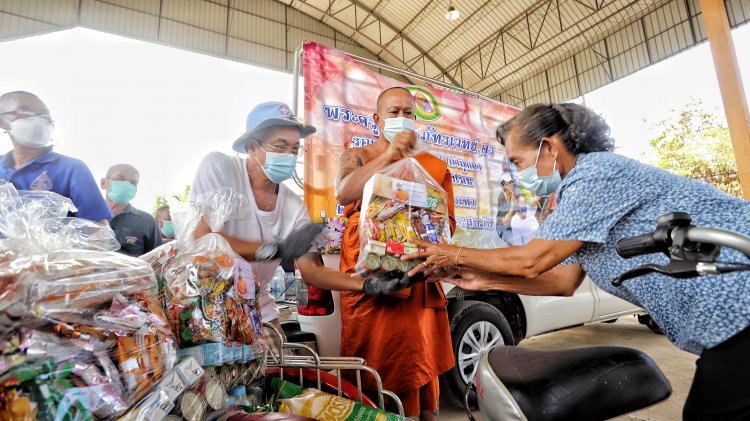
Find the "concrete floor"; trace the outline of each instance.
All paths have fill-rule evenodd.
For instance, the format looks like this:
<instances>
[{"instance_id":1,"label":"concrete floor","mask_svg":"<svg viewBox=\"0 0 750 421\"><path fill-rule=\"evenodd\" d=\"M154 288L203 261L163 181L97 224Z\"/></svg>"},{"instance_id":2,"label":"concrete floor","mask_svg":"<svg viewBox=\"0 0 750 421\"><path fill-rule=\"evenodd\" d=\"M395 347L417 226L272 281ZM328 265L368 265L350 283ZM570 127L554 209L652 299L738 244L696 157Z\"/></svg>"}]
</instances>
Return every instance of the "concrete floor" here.
<instances>
[{"instance_id":1,"label":"concrete floor","mask_svg":"<svg viewBox=\"0 0 750 421\"><path fill-rule=\"evenodd\" d=\"M664 336L652 333L646 326L639 324L634 316L626 316L611 324L594 324L541 335L522 341L520 346L538 349L552 349L571 348L606 345L631 347L643 351L655 361L669 380L673 389L672 395L666 400L658 404L614 419L620 421L663 421L680 420L682 408L691 384L695 368L696 356L680 350L671 344ZM447 421L465 420L467 418L463 411L444 404L441 408L440 419ZM482 416L477 413L475 417L480 421Z\"/></svg>"}]
</instances>

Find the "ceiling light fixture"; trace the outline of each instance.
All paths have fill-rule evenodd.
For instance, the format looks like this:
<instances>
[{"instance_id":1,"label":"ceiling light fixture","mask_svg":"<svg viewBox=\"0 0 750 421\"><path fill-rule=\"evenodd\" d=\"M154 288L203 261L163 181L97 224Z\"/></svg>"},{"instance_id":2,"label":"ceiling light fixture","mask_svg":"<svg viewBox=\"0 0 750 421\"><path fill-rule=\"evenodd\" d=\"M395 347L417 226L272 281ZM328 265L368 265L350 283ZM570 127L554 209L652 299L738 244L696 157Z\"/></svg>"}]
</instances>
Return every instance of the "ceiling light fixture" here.
<instances>
[{"instance_id":1,"label":"ceiling light fixture","mask_svg":"<svg viewBox=\"0 0 750 421\"><path fill-rule=\"evenodd\" d=\"M460 13L456 8L456 7L451 4L452 5L449 5L448 9L444 16L446 20L450 21L454 21L458 19L460 15Z\"/></svg>"}]
</instances>

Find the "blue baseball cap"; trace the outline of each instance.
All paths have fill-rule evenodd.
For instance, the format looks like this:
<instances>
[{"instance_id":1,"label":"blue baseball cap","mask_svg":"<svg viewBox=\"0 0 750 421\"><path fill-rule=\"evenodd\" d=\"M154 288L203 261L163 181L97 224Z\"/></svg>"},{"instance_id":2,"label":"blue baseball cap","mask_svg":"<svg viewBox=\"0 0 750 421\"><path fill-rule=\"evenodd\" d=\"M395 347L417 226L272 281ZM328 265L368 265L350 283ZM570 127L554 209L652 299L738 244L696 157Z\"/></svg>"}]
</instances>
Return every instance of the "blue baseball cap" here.
<instances>
[{"instance_id":1,"label":"blue baseball cap","mask_svg":"<svg viewBox=\"0 0 750 421\"><path fill-rule=\"evenodd\" d=\"M281 102L266 102L256 106L248 115L246 121L246 132L233 142L233 150L240 153L247 153L246 146L246 141L256 133L266 128L276 126L292 126L297 127L300 131L300 137L303 138L315 132L316 128L307 124L301 119L293 115L290 107Z\"/></svg>"}]
</instances>

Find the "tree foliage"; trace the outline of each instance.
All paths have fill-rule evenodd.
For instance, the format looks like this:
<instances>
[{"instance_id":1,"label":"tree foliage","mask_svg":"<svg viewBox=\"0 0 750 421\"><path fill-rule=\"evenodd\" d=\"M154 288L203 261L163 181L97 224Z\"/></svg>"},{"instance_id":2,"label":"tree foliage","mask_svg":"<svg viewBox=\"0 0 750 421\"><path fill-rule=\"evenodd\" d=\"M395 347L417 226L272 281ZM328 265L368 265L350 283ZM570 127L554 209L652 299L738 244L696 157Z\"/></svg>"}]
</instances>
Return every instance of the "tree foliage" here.
<instances>
[{"instance_id":1,"label":"tree foliage","mask_svg":"<svg viewBox=\"0 0 750 421\"><path fill-rule=\"evenodd\" d=\"M741 197L742 193L730 136L725 119L717 110L707 111L701 100L692 99L679 110L671 110L671 116L652 125L658 135L649 141L653 151L652 164L677 174L706 182L731 195Z\"/></svg>"},{"instance_id":2,"label":"tree foliage","mask_svg":"<svg viewBox=\"0 0 750 421\"><path fill-rule=\"evenodd\" d=\"M157 195L155 198L155 202L153 210L154 217L156 217L156 213L159 208L163 206L167 206L169 205L168 201L168 197L163 195ZM179 194L174 194L170 197L181 203L187 202L189 195L190 189L190 185L186 185L183 193Z\"/></svg>"}]
</instances>

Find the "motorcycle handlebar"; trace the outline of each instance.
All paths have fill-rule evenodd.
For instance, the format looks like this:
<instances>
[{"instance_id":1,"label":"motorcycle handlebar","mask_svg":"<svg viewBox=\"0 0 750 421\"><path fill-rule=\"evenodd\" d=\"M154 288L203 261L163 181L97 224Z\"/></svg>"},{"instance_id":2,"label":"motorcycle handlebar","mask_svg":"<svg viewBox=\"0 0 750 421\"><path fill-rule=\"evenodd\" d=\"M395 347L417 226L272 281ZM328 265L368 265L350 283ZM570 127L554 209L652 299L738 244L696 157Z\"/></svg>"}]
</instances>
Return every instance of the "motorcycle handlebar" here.
<instances>
[{"instance_id":1,"label":"motorcycle handlebar","mask_svg":"<svg viewBox=\"0 0 750 421\"><path fill-rule=\"evenodd\" d=\"M656 241L654 237L654 233L647 233L631 237L620 239L616 244L616 250L619 255L626 259L642 255L655 253L663 251L664 245Z\"/></svg>"},{"instance_id":2,"label":"motorcycle handlebar","mask_svg":"<svg viewBox=\"0 0 750 421\"><path fill-rule=\"evenodd\" d=\"M684 229L686 237L690 240L697 243L705 243L728 247L739 251L750 259L750 237L736 233L718 229L711 228L689 227L679 228ZM624 258L630 258L642 255L662 252L666 252L671 243L670 239L658 240L657 231L630 237L621 239L616 244L616 250L619 255Z\"/></svg>"}]
</instances>

